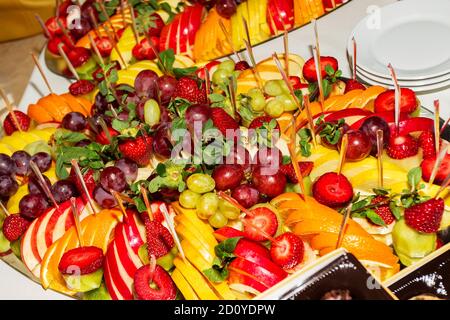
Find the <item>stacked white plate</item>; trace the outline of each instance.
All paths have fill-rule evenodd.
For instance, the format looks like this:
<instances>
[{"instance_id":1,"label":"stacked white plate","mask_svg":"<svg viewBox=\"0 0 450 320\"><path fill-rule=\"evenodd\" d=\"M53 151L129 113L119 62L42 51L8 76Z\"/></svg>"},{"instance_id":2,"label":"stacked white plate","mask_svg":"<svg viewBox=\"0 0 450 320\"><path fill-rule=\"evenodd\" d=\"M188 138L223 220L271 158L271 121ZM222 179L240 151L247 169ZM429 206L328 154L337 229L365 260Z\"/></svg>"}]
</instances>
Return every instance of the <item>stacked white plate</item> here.
<instances>
[{"instance_id":1,"label":"stacked white plate","mask_svg":"<svg viewBox=\"0 0 450 320\"><path fill-rule=\"evenodd\" d=\"M355 38L357 45L357 61L356 72L359 79L371 85L378 85L394 87L387 66L390 62L396 71L397 78L400 86L410 88L417 92L439 91L450 87L450 0L405 0L380 8L373 6L368 9L368 14L354 29L348 40L348 56L353 57L353 47L352 38Z\"/></svg>"}]
</instances>

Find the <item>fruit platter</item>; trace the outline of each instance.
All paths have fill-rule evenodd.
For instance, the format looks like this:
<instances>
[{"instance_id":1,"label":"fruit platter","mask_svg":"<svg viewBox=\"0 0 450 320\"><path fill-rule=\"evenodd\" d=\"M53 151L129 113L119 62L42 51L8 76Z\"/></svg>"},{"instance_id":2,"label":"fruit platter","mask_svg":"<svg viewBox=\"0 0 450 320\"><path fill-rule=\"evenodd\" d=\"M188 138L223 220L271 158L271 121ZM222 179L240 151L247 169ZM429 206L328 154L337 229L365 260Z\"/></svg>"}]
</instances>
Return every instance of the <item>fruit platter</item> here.
<instances>
[{"instance_id":1,"label":"fruit platter","mask_svg":"<svg viewBox=\"0 0 450 320\"><path fill-rule=\"evenodd\" d=\"M134 46L152 37L153 23L142 33L135 27L139 18L130 13L130 24L117 41L119 26L114 30L112 16L108 32L99 25L88 38L90 67L80 71L70 54L78 50L65 53L63 42L55 44L74 80L63 95L54 93L43 71L41 76L51 92L28 106L26 112L20 111L2 94L6 107L0 142L0 253L3 260L42 285L44 290L53 290L78 299L129 300L233 300L257 298L274 287L301 275L341 252L380 284L447 248L450 217L448 191L450 164L446 135L448 121L441 121L439 100L426 115L414 90L396 85L394 89L361 84L355 77L343 79L337 58L320 55L318 35L312 57L302 57L287 49L255 62L249 32L244 32L248 60L239 56L199 63L173 48L148 44L134 50ZM110 34L113 50L106 55L94 38L103 31ZM120 45L125 36L132 44L128 53ZM183 9L194 16L198 3ZM145 52L143 59L122 59L136 54ZM45 33L52 34L54 25L43 24ZM386 296L396 298L386 287ZM395 69L389 66L395 83ZM231 48L234 40L224 39ZM37 69L44 70L36 58Z\"/></svg>"}]
</instances>

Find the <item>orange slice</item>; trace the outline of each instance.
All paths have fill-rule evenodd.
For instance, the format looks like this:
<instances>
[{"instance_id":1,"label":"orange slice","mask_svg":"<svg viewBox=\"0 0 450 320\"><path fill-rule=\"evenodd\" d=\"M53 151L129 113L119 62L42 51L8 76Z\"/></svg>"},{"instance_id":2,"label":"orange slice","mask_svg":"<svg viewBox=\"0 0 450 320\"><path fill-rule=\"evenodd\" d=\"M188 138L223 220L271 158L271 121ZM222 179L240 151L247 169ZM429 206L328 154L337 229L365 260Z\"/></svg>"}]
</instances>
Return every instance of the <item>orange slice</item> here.
<instances>
[{"instance_id":1,"label":"orange slice","mask_svg":"<svg viewBox=\"0 0 450 320\"><path fill-rule=\"evenodd\" d=\"M54 121L54 119L51 114L48 113L46 109L42 106L38 104L31 104L28 106L28 110L27 112L29 117L34 120L38 123L40 124Z\"/></svg>"},{"instance_id":2,"label":"orange slice","mask_svg":"<svg viewBox=\"0 0 450 320\"><path fill-rule=\"evenodd\" d=\"M82 104L79 103L78 99L75 98L75 97L68 93L64 94L63 93L60 97L65 100L65 101L69 106L73 112L78 112L86 116L88 115Z\"/></svg>"},{"instance_id":3,"label":"orange slice","mask_svg":"<svg viewBox=\"0 0 450 320\"><path fill-rule=\"evenodd\" d=\"M360 94L352 103L349 108L365 108L368 103L376 98L378 95L387 90L386 88L379 86L373 86L369 87Z\"/></svg>"},{"instance_id":4,"label":"orange slice","mask_svg":"<svg viewBox=\"0 0 450 320\"><path fill-rule=\"evenodd\" d=\"M344 95L339 97L338 101L331 107L326 111L335 111L345 109L349 107L353 102L363 91L364 90L356 89L358 90L353 90L349 92Z\"/></svg>"}]
</instances>

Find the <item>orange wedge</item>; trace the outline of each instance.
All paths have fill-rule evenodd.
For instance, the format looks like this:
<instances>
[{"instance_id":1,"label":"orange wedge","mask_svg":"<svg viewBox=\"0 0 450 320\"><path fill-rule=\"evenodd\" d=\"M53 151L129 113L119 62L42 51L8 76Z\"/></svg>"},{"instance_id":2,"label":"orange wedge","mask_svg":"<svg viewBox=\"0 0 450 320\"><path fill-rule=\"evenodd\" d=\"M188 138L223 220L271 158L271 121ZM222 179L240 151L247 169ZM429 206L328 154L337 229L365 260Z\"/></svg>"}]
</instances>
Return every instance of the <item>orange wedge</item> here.
<instances>
[{"instance_id":1,"label":"orange wedge","mask_svg":"<svg viewBox=\"0 0 450 320\"><path fill-rule=\"evenodd\" d=\"M42 98L38 101L38 104L42 106L52 117L54 121L61 122L63 118L66 113L70 112L70 109L63 99L63 104L58 103L61 101L54 99L55 94L51 94L47 96Z\"/></svg>"},{"instance_id":2,"label":"orange wedge","mask_svg":"<svg viewBox=\"0 0 450 320\"><path fill-rule=\"evenodd\" d=\"M334 105L327 110L328 111L335 111L345 109L349 107L353 102L363 91L364 90L356 89L358 90L353 90L349 92L342 96L339 96L339 98Z\"/></svg>"},{"instance_id":3,"label":"orange wedge","mask_svg":"<svg viewBox=\"0 0 450 320\"><path fill-rule=\"evenodd\" d=\"M340 214L339 217L331 219L322 218L323 216L318 219L313 218L313 219L301 221L296 224L293 229L294 233L301 236L311 234L315 234L319 233L326 232L337 234L339 233L340 227L342 221L342 217ZM365 237L369 235L361 226L352 220L349 220L346 229L346 233L353 234ZM320 214L316 216L320 217Z\"/></svg>"},{"instance_id":4,"label":"orange wedge","mask_svg":"<svg viewBox=\"0 0 450 320\"><path fill-rule=\"evenodd\" d=\"M359 95L352 103L349 108L364 108L371 101L375 99L378 95L387 90L386 88L379 86L370 86Z\"/></svg>"},{"instance_id":5,"label":"orange wedge","mask_svg":"<svg viewBox=\"0 0 450 320\"><path fill-rule=\"evenodd\" d=\"M86 111L86 112L88 116L91 112L92 104L89 100L82 97L75 97L75 98L83 107Z\"/></svg>"},{"instance_id":6,"label":"orange wedge","mask_svg":"<svg viewBox=\"0 0 450 320\"><path fill-rule=\"evenodd\" d=\"M87 112L81 103L79 102L77 98L68 93L64 94L63 93L60 97L65 100L73 112L78 112L86 116L89 114Z\"/></svg>"},{"instance_id":7,"label":"orange wedge","mask_svg":"<svg viewBox=\"0 0 450 320\"><path fill-rule=\"evenodd\" d=\"M28 110L27 112L29 117L34 120L39 124L44 123L51 122L54 120L53 118L47 111L44 107L38 104L31 104L28 106Z\"/></svg>"}]
</instances>

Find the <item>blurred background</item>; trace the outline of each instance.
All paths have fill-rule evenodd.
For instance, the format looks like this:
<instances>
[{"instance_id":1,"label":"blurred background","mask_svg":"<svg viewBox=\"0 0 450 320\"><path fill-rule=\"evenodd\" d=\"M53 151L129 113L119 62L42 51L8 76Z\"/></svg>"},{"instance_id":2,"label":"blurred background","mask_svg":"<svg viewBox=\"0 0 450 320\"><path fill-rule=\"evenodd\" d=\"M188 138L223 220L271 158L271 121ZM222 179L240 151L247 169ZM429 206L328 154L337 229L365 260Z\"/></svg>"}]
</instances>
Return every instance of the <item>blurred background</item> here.
<instances>
[{"instance_id":1,"label":"blurred background","mask_svg":"<svg viewBox=\"0 0 450 320\"><path fill-rule=\"evenodd\" d=\"M41 28L35 18L35 13L40 14L44 21L54 13L56 2L55 0L0 0L0 59L1 63L0 70L0 87L4 89L15 103L19 102L34 67L30 52L40 52L45 43L45 38L42 34Z\"/></svg>"}]
</instances>

